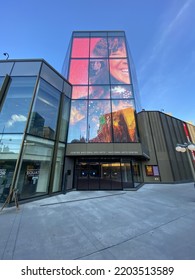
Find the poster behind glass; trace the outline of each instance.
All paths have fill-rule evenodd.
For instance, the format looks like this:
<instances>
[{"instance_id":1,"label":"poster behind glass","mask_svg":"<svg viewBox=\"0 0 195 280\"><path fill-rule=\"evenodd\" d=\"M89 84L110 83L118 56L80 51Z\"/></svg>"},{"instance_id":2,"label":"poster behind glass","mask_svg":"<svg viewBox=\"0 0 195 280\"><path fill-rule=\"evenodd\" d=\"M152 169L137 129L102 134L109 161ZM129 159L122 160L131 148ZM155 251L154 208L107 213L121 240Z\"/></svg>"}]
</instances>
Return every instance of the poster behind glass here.
<instances>
[{"instance_id":1,"label":"poster behind glass","mask_svg":"<svg viewBox=\"0 0 195 280\"><path fill-rule=\"evenodd\" d=\"M71 119L70 124L70 130L73 134L73 128L82 131L80 139L86 140L82 142L118 142L120 143L137 142L134 98L127 55L126 45L124 37L104 37L100 38L73 38L72 58L70 64L69 79L73 85L73 99L89 99L88 114L86 108L79 109L80 104L75 107L75 104L72 105ZM74 140L78 141L80 131ZM80 48L85 48L85 50L80 50ZM85 112L81 110L86 109ZM80 127L82 122L82 128Z\"/></svg>"}]
</instances>

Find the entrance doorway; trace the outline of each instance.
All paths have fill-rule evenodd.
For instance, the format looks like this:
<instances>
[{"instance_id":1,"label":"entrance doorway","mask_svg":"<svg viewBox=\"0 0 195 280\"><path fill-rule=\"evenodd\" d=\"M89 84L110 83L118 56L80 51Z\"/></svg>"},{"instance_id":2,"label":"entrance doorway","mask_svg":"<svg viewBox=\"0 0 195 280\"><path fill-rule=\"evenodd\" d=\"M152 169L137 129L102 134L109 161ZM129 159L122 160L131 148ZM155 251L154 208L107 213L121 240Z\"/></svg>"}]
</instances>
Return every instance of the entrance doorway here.
<instances>
[{"instance_id":1,"label":"entrance doorway","mask_svg":"<svg viewBox=\"0 0 195 280\"><path fill-rule=\"evenodd\" d=\"M75 186L77 190L121 190L124 188L129 188L134 186L133 181L133 177L130 158L127 162L126 158L124 163L121 158L82 158L77 160L76 164L75 181Z\"/></svg>"}]
</instances>

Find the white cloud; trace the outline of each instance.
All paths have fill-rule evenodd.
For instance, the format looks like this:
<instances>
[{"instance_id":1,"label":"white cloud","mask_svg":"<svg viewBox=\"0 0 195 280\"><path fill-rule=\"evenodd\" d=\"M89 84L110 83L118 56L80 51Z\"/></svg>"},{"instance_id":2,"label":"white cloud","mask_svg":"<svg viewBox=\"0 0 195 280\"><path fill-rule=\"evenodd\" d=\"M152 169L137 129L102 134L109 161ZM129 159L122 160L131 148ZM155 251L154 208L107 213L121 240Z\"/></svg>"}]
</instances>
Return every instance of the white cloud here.
<instances>
[{"instance_id":1,"label":"white cloud","mask_svg":"<svg viewBox=\"0 0 195 280\"><path fill-rule=\"evenodd\" d=\"M172 19L166 26L166 28L164 28L164 33L163 31L160 39L157 43L154 48L155 49L158 51L163 45L169 35L171 35L171 33L175 32L175 28L176 29L178 24L182 18L183 17L184 17L187 10L192 2L191 0L185 2L183 6L181 7L177 13Z\"/></svg>"},{"instance_id":2,"label":"white cloud","mask_svg":"<svg viewBox=\"0 0 195 280\"><path fill-rule=\"evenodd\" d=\"M19 122L24 122L28 119L23 115L19 114L20 115L14 114L11 116L11 118L6 124L7 127L9 127L13 126L14 123Z\"/></svg>"}]
</instances>

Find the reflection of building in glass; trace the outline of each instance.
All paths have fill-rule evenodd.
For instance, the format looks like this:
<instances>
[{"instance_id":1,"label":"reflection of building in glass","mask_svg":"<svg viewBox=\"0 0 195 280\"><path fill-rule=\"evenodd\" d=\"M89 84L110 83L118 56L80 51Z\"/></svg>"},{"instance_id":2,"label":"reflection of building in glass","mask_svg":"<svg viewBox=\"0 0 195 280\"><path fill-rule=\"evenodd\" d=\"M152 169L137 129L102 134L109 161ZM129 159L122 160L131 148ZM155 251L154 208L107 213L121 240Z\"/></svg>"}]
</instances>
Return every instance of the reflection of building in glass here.
<instances>
[{"instance_id":1,"label":"reflection of building in glass","mask_svg":"<svg viewBox=\"0 0 195 280\"><path fill-rule=\"evenodd\" d=\"M61 75L56 72L43 60L10 60L8 61L0 61L0 83L1 81L0 104L0 137L1 141L0 156L0 199L3 203L9 193L10 187L14 187L18 189L18 195L20 200L61 191L64 181L64 174L63 174L65 151L68 123L71 90L71 86Z\"/></svg>"},{"instance_id":2,"label":"reflection of building in glass","mask_svg":"<svg viewBox=\"0 0 195 280\"><path fill-rule=\"evenodd\" d=\"M45 138L49 138L53 139L55 136L55 131L49 127L43 127L43 135Z\"/></svg>"},{"instance_id":3,"label":"reflection of building in glass","mask_svg":"<svg viewBox=\"0 0 195 280\"><path fill-rule=\"evenodd\" d=\"M141 110L134 66L128 49L124 32L102 31L104 32L73 32L70 47L66 57L63 76L58 73L48 64L43 60L0 60L0 202L5 201L11 187L17 188L20 200L61 192L74 189L81 190L113 190L136 189L140 184L161 182L165 183L188 182L193 180L189 160L185 152L181 155L175 151L175 144L190 141L195 142L195 127L162 112ZM190 156L193 166L195 163L195 154L190 152Z\"/></svg>"},{"instance_id":4,"label":"reflection of building in glass","mask_svg":"<svg viewBox=\"0 0 195 280\"><path fill-rule=\"evenodd\" d=\"M33 112L32 114L31 123L29 131L31 133L39 136L43 136L43 130L45 121L43 117L38 113L37 112Z\"/></svg>"}]
</instances>

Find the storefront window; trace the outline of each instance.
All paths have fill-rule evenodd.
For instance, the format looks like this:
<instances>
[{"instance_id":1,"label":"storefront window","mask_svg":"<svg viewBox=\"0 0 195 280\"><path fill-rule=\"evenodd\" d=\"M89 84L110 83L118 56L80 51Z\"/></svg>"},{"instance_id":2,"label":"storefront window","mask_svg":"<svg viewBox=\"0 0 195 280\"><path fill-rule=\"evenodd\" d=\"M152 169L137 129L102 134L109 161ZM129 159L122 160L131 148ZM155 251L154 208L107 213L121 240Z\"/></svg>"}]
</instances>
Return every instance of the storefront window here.
<instances>
[{"instance_id":1,"label":"storefront window","mask_svg":"<svg viewBox=\"0 0 195 280\"><path fill-rule=\"evenodd\" d=\"M9 194L10 189L12 182L15 169L16 162L18 158L20 149L21 147L22 135L10 134L1 134L0 137L0 202L5 202L6 199Z\"/></svg>"},{"instance_id":2,"label":"storefront window","mask_svg":"<svg viewBox=\"0 0 195 280\"><path fill-rule=\"evenodd\" d=\"M133 161L132 164L133 176L135 185L140 183L143 182L142 174L141 169L141 163Z\"/></svg>"},{"instance_id":3,"label":"storefront window","mask_svg":"<svg viewBox=\"0 0 195 280\"><path fill-rule=\"evenodd\" d=\"M17 187L19 191L19 199L23 199L31 197L43 195L48 193L49 180L50 176L51 169L51 165L53 153L53 149L54 143L51 141L44 139L28 136L26 140L25 140L22 157L22 161L21 168L19 172L19 179L18 177Z\"/></svg>"},{"instance_id":4,"label":"storefront window","mask_svg":"<svg viewBox=\"0 0 195 280\"><path fill-rule=\"evenodd\" d=\"M62 177L63 171L64 161L65 145L60 143L59 142L58 148L56 161L55 166L55 171L54 176L53 187L52 192L57 192L61 190L62 182Z\"/></svg>"},{"instance_id":5,"label":"storefront window","mask_svg":"<svg viewBox=\"0 0 195 280\"><path fill-rule=\"evenodd\" d=\"M122 176L123 188L130 188L134 187L133 181L132 178L132 172L130 160L129 162L125 162L121 163L121 170Z\"/></svg>"}]
</instances>

